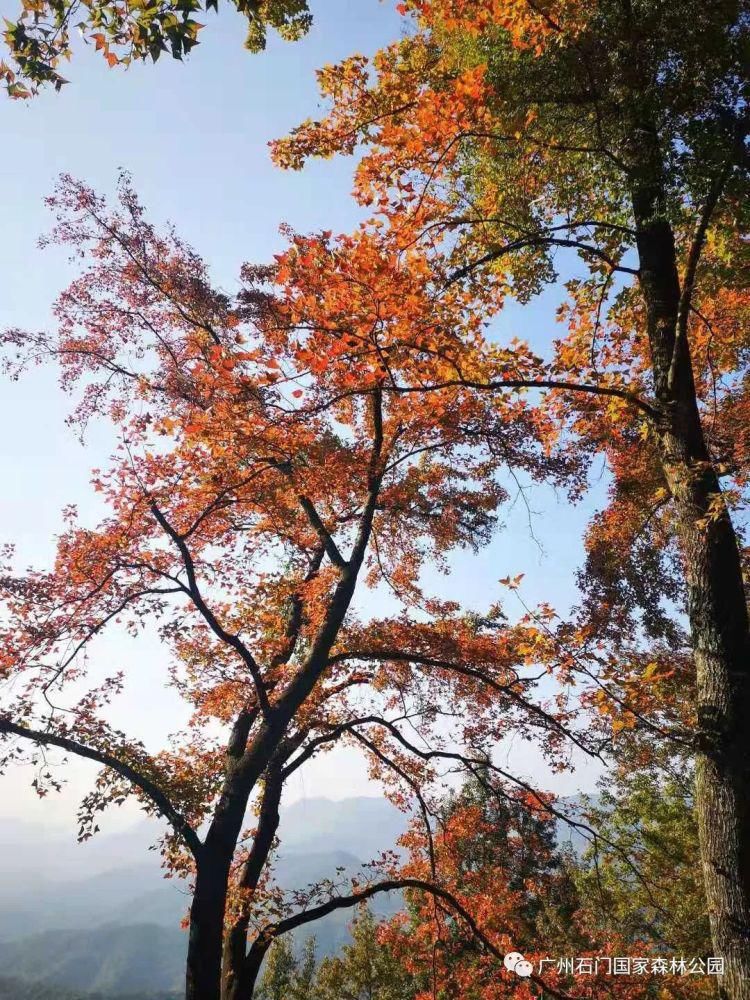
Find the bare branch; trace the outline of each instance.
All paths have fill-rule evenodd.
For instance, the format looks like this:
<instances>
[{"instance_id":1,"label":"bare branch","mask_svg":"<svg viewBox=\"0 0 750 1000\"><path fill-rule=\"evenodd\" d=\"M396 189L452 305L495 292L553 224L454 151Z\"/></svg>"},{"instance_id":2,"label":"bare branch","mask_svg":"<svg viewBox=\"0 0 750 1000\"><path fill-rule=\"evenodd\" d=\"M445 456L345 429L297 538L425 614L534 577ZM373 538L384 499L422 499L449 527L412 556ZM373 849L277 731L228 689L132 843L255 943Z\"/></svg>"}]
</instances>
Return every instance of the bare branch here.
<instances>
[{"instance_id":1,"label":"bare branch","mask_svg":"<svg viewBox=\"0 0 750 1000\"><path fill-rule=\"evenodd\" d=\"M551 236L543 234L535 237L531 236L511 241L491 251L459 268L447 278L446 288L466 277L473 271L485 265L517 251L537 247L548 247L553 246L575 248L604 262L611 270L638 276L639 270L616 263L613 258L599 248L582 241Z\"/></svg>"},{"instance_id":2,"label":"bare branch","mask_svg":"<svg viewBox=\"0 0 750 1000\"><path fill-rule=\"evenodd\" d=\"M442 901L461 918L472 934L495 959L502 963L504 955L483 932L469 912L451 892L440 886L425 880L413 878L394 878L368 886L347 896L334 897L319 905L292 915L265 929L250 949L246 962L247 966L256 975L266 951L275 938L322 918L339 909L353 908L380 893L410 889L424 892ZM545 989L546 994L559 1000L571 1000L568 994L559 991L545 983L540 977L533 974L530 978Z\"/></svg>"},{"instance_id":3,"label":"bare branch","mask_svg":"<svg viewBox=\"0 0 750 1000\"><path fill-rule=\"evenodd\" d=\"M652 419L657 420L661 415L656 406L628 390L613 386L585 383L578 383L553 379L520 379L500 379L483 382L467 379L449 380L429 385L409 386L387 386L384 390L401 394L406 393L433 391L449 388L463 387L489 391L526 388L547 389L621 398L639 409Z\"/></svg>"},{"instance_id":4,"label":"bare branch","mask_svg":"<svg viewBox=\"0 0 750 1000\"><path fill-rule=\"evenodd\" d=\"M103 751L90 747L71 738L57 735L50 732L35 730L16 724L5 718L0 718L0 732L18 736L42 746L52 745L81 757L94 761L114 771L138 788L153 802L159 813L166 818L177 834L181 837L195 859L199 859L203 846L197 834L182 814L177 810L168 797L154 782L131 765Z\"/></svg>"},{"instance_id":5,"label":"bare branch","mask_svg":"<svg viewBox=\"0 0 750 1000\"><path fill-rule=\"evenodd\" d=\"M542 720L545 726L555 730L575 744L578 748L591 757L600 759L600 752L587 746L582 739L566 727L553 716L539 706L524 699L511 685L501 684L482 670L448 660L424 656L422 654L396 650L379 650L336 654L330 658L331 664L348 659L406 662L450 671L472 678L506 696L530 713Z\"/></svg>"},{"instance_id":6,"label":"bare branch","mask_svg":"<svg viewBox=\"0 0 750 1000\"><path fill-rule=\"evenodd\" d=\"M154 517L165 532L175 544L181 555L188 581L187 593L202 616L216 636L223 642L235 650L248 668L252 677L259 705L265 717L271 710L261 672L254 658L238 635L229 632L223 627L205 601L198 585L194 561L183 536L176 531L154 502L150 506Z\"/></svg>"},{"instance_id":7,"label":"bare branch","mask_svg":"<svg viewBox=\"0 0 750 1000\"><path fill-rule=\"evenodd\" d=\"M332 536L326 527L309 498L301 494L298 498L301 506L324 547L326 553L332 564L341 570L346 569L347 563L341 554Z\"/></svg>"}]
</instances>

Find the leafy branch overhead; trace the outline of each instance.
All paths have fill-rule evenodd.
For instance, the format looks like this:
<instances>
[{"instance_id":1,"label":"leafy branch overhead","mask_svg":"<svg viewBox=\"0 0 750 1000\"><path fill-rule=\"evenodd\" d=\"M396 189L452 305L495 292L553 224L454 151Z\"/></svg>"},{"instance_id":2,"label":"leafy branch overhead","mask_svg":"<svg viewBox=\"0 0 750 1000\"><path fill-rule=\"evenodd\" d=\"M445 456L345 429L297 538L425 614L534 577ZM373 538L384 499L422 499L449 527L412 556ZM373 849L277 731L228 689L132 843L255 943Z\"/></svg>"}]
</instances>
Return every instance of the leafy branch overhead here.
<instances>
[{"instance_id":1,"label":"leafy branch overhead","mask_svg":"<svg viewBox=\"0 0 750 1000\"><path fill-rule=\"evenodd\" d=\"M74 56L73 36L79 34L85 44L93 45L111 67L126 66L134 61L150 59L156 61L163 52L179 60L198 44L200 31L205 26L198 18L210 11L218 11L219 0L128 0L21 0L22 8L15 20L5 19L4 41L7 47L6 60L0 60L0 81L11 98L28 98L47 85L59 90L67 81L60 72L62 65ZM246 47L254 52L264 49L269 28L287 40L297 40L309 30L311 21L307 0L232 0L233 6L247 21Z\"/></svg>"}]
</instances>

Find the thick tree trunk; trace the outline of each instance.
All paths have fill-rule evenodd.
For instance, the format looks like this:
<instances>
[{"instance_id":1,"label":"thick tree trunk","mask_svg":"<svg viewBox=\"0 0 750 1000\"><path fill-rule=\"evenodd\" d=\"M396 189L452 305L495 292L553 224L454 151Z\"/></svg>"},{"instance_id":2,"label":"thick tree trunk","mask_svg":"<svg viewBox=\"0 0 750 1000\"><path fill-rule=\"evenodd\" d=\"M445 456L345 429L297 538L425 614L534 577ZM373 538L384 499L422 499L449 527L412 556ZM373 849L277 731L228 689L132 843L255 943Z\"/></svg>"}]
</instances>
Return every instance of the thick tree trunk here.
<instances>
[{"instance_id":1,"label":"thick tree trunk","mask_svg":"<svg viewBox=\"0 0 750 1000\"><path fill-rule=\"evenodd\" d=\"M221 984L221 964L228 868L224 871L223 866L206 862L199 867L191 909L186 975L186 1000L219 1000Z\"/></svg>"},{"instance_id":2,"label":"thick tree trunk","mask_svg":"<svg viewBox=\"0 0 750 1000\"><path fill-rule=\"evenodd\" d=\"M252 994L247 992L243 980L243 972L246 960L247 948L248 920L242 916L226 932L224 942L222 977L222 1000L250 1000Z\"/></svg>"},{"instance_id":3,"label":"thick tree trunk","mask_svg":"<svg viewBox=\"0 0 750 1000\"><path fill-rule=\"evenodd\" d=\"M263 962L271 942L257 939L249 950L241 968L237 983L235 997L239 1000L252 1000Z\"/></svg>"},{"instance_id":4,"label":"thick tree trunk","mask_svg":"<svg viewBox=\"0 0 750 1000\"><path fill-rule=\"evenodd\" d=\"M696 767L696 800L702 861L714 952L725 959L726 973L722 980L723 995L731 1000L750 1000L750 632L738 543L702 433L687 337L679 334L680 289L673 234L663 212L663 190L656 176L646 174L645 182L632 191L640 265L640 280L646 306L656 396L665 414L657 430L660 459L676 505L678 537L685 569L690 627L697 678L698 749Z\"/></svg>"}]
</instances>

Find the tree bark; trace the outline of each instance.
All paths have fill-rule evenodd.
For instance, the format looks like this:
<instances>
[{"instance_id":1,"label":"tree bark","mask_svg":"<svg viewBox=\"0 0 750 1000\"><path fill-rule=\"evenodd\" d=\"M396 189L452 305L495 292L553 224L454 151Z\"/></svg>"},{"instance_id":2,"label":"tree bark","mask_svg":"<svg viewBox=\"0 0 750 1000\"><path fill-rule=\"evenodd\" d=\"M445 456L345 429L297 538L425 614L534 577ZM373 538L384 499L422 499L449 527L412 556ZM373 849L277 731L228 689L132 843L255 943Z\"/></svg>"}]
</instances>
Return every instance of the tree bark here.
<instances>
[{"instance_id":1,"label":"tree bark","mask_svg":"<svg viewBox=\"0 0 750 1000\"><path fill-rule=\"evenodd\" d=\"M240 883L243 890L251 893L256 889L272 848L280 822L279 809L283 786L280 765L270 765L265 778L265 785L256 832L251 850L245 862ZM246 956L250 910L244 904L234 921L226 930L224 940L222 974L222 1000L251 1000L255 979L248 983Z\"/></svg>"},{"instance_id":2,"label":"tree bark","mask_svg":"<svg viewBox=\"0 0 750 1000\"><path fill-rule=\"evenodd\" d=\"M680 324L680 311L690 304L680 300L680 285L673 232L664 212L665 196L657 156L648 156L649 137L655 147L657 138L640 129L643 171L635 176L632 197L640 262L640 281L646 307L655 392L663 413L656 427L660 459L676 505L677 531L686 577L688 610L697 685L696 807L709 917L715 954L724 958L726 971L720 983L727 1000L750 1000L750 744L747 728L750 723L750 637L747 605L738 542L702 432L685 321Z\"/></svg>"},{"instance_id":3,"label":"tree bark","mask_svg":"<svg viewBox=\"0 0 750 1000\"><path fill-rule=\"evenodd\" d=\"M186 1000L220 1000L221 990L222 949L224 934L224 919L231 866L250 795L264 764L259 764L266 746L278 739L275 730L264 723L256 741L259 749L250 767L246 755L246 745L254 717L250 711L242 710L235 722L227 747L226 770L222 791L198 859L194 894L190 912L190 929L186 973Z\"/></svg>"},{"instance_id":4,"label":"tree bark","mask_svg":"<svg viewBox=\"0 0 750 1000\"><path fill-rule=\"evenodd\" d=\"M186 975L186 1000L220 1000L220 976L225 906L229 868L217 861L204 861L198 868L194 893L191 907Z\"/></svg>"}]
</instances>

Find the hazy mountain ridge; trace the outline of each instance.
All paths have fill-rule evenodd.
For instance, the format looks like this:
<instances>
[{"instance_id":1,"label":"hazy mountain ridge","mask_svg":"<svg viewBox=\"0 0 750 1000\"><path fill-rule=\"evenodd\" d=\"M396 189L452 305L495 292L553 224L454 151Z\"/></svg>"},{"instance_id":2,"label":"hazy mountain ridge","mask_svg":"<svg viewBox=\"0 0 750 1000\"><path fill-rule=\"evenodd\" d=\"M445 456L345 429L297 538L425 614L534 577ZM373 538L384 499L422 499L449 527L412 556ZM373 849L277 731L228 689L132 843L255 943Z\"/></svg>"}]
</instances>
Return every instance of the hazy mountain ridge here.
<instances>
[{"instance_id":1,"label":"hazy mountain ridge","mask_svg":"<svg viewBox=\"0 0 750 1000\"><path fill-rule=\"evenodd\" d=\"M184 990L180 991L138 993L116 994L64 989L58 986L52 986L42 983L27 982L12 978L0 977L0 1000L181 1000L181 995L184 996Z\"/></svg>"},{"instance_id":2,"label":"hazy mountain ridge","mask_svg":"<svg viewBox=\"0 0 750 1000\"><path fill-rule=\"evenodd\" d=\"M186 936L179 927L171 928L150 924L127 926L113 924L93 929L52 930L13 942L0 944L0 967L24 982L37 982L82 991L117 992L148 992L177 990L184 977L184 956ZM43 956L44 969L40 971L40 960Z\"/></svg>"},{"instance_id":3,"label":"hazy mountain ridge","mask_svg":"<svg viewBox=\"0 0 750 1000\"><path fill-rule=\"evenodd\" d=\"M147 850L160 835L156 823L145 821L122 833L102 834L83 845L76 845L73 830L67 838L46 835L29 824L10 822L0 827L0 1000L171 1000L179 995L188 937L179 925L191 902L185 884L163 877L158 852ZM350 874L384 850L392 849L409 819L385 799L359 797L337 801L320 798L301 800L282 810L280 854L275 865L275 876L282 888L300 888L324 878L337 879L337 867ZM352 910L341 910L297 932L298 942L314 933L320 955L336 952L347 939ZM580 834L560 821L556 824L558 840L578 851L585 845ZM398 893L374 898L373 909L385 917L401 907ZM573 816L582 802L578 796L560 802L561 810Z\"/></svg>"},{"instance_id":4,"label":"hazy mountain ridge","mask_svg":"<svg viewBox=\"0 0 750 1000\"><path fill-rule=\"evenodd\" d=\"M122 833L100 835L84 845L76 845L72 830L69 839L46 835L27 823L5 823L0 833L0 1000L110 1000L169 1000L182 983L187 936L179 927L189 905L189 894L180 880L164 879L158 854L147 849L159 836L156 824L145 821ZM275 867L276 879L283 888L302 888L323 878L336 879L339 867L348 875L384 850L393 848L408 819L384 799L361 797L336 802L318 798L299 801L283 809L280 831L281 849ZM320 955L334 952L346 941L352 912L341 910L299 932L299 938L315 933ZM399 900L380 896L374 909L385 916L399 909Z\"/></svg>"}]
</instances>

